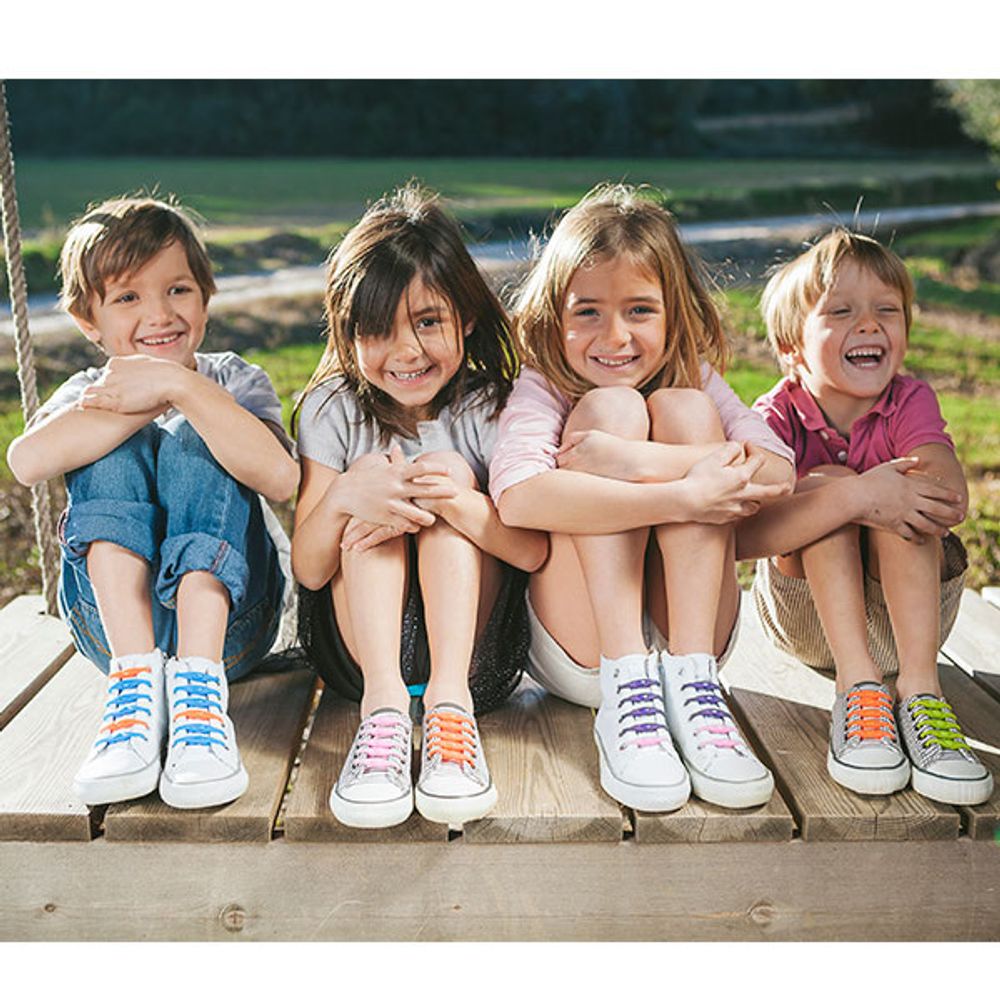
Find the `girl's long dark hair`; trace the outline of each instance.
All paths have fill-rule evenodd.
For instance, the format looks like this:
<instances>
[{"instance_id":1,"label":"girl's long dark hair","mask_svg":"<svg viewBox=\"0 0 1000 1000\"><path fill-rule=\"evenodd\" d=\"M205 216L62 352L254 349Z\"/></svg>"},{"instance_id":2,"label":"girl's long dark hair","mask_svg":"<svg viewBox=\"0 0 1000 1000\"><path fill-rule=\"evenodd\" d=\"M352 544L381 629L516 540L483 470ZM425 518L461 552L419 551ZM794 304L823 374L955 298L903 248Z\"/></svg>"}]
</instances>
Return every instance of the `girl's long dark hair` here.
<instances>
[{"instance_id":1,"label":"girl's long dark hair","mask_svg":"<svg viewBox=\"0 0 1000 1000\"><path fill-rule=\"evenodd\" d=\"M498 414L509 394L519 366L506 313L469 254L458 223L442 209L437 196L413 182L374 203L328 257L325 302L327 346L299 401L311 390L341 375L344 389L355 393L365 417L378 427L384 444L394 433L408 438L416 435L416 418L387 394L365 380L356 361L355 342L359 337L390 337L398 304L415 276L447 301L454 312L458 337L471 323L472 329L464 339L464 363L431 403L432 416L472 395L492 402L491 416Z\"/></svg>"}]
</instances>

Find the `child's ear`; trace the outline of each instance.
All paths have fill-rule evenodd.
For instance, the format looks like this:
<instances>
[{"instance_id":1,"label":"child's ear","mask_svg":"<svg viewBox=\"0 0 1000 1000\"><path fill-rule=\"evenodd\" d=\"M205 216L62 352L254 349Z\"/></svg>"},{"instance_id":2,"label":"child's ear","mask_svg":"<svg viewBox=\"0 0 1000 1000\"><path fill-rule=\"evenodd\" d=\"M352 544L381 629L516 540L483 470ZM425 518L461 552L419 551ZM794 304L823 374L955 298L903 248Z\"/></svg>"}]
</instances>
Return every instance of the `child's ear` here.
<instances>
[{"instance_id":1,"label":"child's ear","mask_svg":"<svg viewBox=\"0 0 1000 1000\"><path fill-rule=\"evenodd\" d=\"M783 370L793 374L803 363L801 348L797 346L789 345L780 347L780 359Z\"/></svg>"},{"instance_id":2,"label":"child's ear","mask_svg":"<svg viewBox=\"0 0 1000 1000\"><path fill-rule=\"evenodd\" d=\"M100 332L94 324L82 316L72 312L69 314L79 329L87 339L97 346L100 346L101 340Z\"/></svg>"}]
</instances>

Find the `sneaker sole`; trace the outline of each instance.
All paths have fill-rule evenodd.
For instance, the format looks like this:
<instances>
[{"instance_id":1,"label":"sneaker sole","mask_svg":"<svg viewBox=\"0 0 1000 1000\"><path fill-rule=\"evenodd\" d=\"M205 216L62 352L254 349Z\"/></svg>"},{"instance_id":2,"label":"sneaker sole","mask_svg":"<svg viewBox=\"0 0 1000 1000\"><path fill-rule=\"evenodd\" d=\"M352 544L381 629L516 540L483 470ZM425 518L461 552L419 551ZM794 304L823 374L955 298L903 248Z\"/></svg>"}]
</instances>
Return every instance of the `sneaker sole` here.
<instances>
[{"instance_id":1,"label":"sneaker sole","mask_svg":"<svg viewBox=\"0 0 1000 1000\"><path fill-rule=\"evenodd\" d=\"M454 824L458 824L483 818L495 805L498 799L497 788L491 784L488 789L476 795L450 798L429 795L416 788L415 799L416 808L422 817L432 822Z\"/></svg>"},{"instance_id":2,"label":"sneaker sole","mask_svg":"<svg viewBox=\"0 0 1000 1000\"><path fill-rule=\"evenodd\" d=\"M685 770L684 780L674 785L640 786L623 781L615 776L606 759L603 747L595 734L595 742L599 751L600 781L601 787L612 799L625 806L643 811L658 812L669 812L680 808L688 801L691 791L690 780Z\"/></svg>"},{"instance_id":3,"label":"sneaker sole","mask_svg":"<svg viewBox=\"0 0 1000 1000\"><path fill-rule=\"evenodd\" d=\"M858 794L871 795L881 795L890 794L905 788L910 779L910 763L904 759L892 768L861 768L844 765L833 756L832 750L828 749L827 760L827 769L830 776L841 785Z\"/></svg>"},{"instance_id":4,"label":"sneaker sole","mask_svg":"<svg viewBox=\"0 0 1000 1000\"><path fill-rule=\"evenodd\" d=\"M689 763L685 762L690 775L694 795L707 802L726 808L742 809L762 806L769 802L774 792L774 777L769 773L762 778L739 782L734 781L730 782L712 778L693 768Z\"/></svg>"},{"instance_id":5,"label":"sneaker sole","mask_svg":"<svg viewBox=\"0 0 1000 1000\"><path fill-rule=\"evenodd\" d=\"M991 796L994 784L992 775L988 774L982 778L973 780L941 777L913 767L911 783L915 791L927 798L947 805L975 805L986 801Z\"/></svg>"},{"instance_id":6,"label":"sneaker sole","mask_svg":"<svg viewBox=\"0 0 1000 1000\"><path fill-rule=\"evenodd\" d=\"M412 793L387 802L358 802L345 799L339 796L335 785L329 800L330 811L340 823L346 826L365 829L377 829L391 827L403 823L413 813L413 798Z\"/></svg>"},{"instance_id":7,"label":"sneaker sole","mask_svg":"<svg viewBox=\"0 0 1000 1000\"><path fill-rule=\"evenodd\" d=\"M179 809L191 809L204 808L226 804L240 797L247 789L249 781L247 772L241 763L239 771L225 779L195 783L176 783L171 781L165 772L161 775L159 786L160 798L169 806Z\"/></svg>"},{"instance_id":8,"label":"sneaker sole","mask_svg":"<svg viewBox=\"0 0 1000 1000\"><path fill-rule=\"evenodd\" d=\"M141 798L155 791L161 775L161 761L157 758L144 769L122 776L85 780L74 779L72 783L73 791L84 804L90 806L109 804Z\"/></svg>"}]
</instances>

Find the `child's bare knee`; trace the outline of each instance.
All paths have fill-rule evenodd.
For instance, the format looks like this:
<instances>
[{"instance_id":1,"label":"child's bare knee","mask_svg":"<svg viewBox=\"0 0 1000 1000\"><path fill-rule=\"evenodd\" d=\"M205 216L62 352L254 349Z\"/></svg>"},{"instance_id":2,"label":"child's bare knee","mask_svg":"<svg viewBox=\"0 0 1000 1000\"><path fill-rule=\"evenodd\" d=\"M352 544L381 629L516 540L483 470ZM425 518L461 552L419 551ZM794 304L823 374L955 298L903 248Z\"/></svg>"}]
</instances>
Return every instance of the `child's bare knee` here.
<instances>
[{"instance_id":1,"label":"child's bare knee","mask_svg":"<svg viewBox=\"0 0 1000 1000\"><path fill-rule=\"evenodd\" d=\"M470 465L462 455L454 451L428 452L420 456L421 460L438 465L443 465L448 471L451 478L458 486L476 487L477 483L475 475Z\"/></svg>"},{"instance_id":2,"label":"child's bare knee","mask_svg":"<svg viewBox=\"0 0 1000 1000\"><path fill-rule=\"evenodd\" d=\"M655 391L647 402L652 428L652 439L666 443L697 443L705 441L724 440L725 436L717 407L710 397L701 390L693 388L666 388Z\"/></svg>"},{"instance_id":3,"label":"child's bare knee","mask_svg":"<svg viewBox=\"0 0 1000 1000\"><path fill-rule=\"evenodd\" d=\"M620 437L632 439L647 439L649 432L649 420L644 399L637 390L623 386L611 386L592 389L581 398L567 420L566 430L600 430Z\"/></svg>"}]
</instances>

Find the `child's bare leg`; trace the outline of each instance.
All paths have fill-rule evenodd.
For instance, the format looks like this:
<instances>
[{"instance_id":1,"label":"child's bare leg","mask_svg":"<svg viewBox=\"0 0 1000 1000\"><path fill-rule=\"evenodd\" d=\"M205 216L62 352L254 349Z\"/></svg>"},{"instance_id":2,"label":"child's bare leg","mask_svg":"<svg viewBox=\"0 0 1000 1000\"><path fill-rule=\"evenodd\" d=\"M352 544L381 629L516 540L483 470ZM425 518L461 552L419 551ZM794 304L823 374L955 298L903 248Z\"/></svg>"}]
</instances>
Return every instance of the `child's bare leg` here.
<instances>
[{"instance_id":1,"label":"child's bare leg","mask_svg":"<svg viewBox=\"0 0 1000 1000\"><path fill-rule=\"evenodd\" d=\"M863 570L860 545L860 528L849 523L794 554L777 558L777 567L784 575L807 579L814 604L835 663L837 692L844 691L863 681L881 682L881 674L870 653L867 636ZM798 483L798 492L822 487L836 477L856 475L852 470L834 466L819 466Z\"/></svg>"},{"instance_id":2,"label":"child's bare leg","mask_svg":"<svg viewBox=\"0 0 1000 1000\"><path fill-rule=\"evenodd\" d=\"M379 708L394 708L406 714L409 707L409 696L400 671L400 634L403 604L408 575L407 550L410 540L404 535L364 551L342 551L340 568L331 585L337 623L348 650L360 667L364 680L364 692L361 703L361 715L366 715Z\"/></svg>"},{"instance_id":3,"label":"child's bare leg","mask_svg":"<svg viewBox=\"0 0 1000 1000\"><path fill-rule=\"evenodd\" d=\"M218 578L208 571L193 571L184 575L177 589L177 617L178 637L177 658L196 656L215 662L221 662L223 654L230 604L230 596L227 588Z\"/></svg>"},{"instance_id":4,"label":"child's bare leg","mask_svg":"<svg viewBox=\"0 0 1000 1000\"><path fill-rule=\"evenodd\" d=\"M499 570L494 559L484 555L475 544L455 529L439 516L434 525L422 529L417 536L418 568L431 663L429 680L424 696L424 704L429 708L444 702L456 703L471 713L473 706L469 686L470 663L480 622L481 596L485 590L490 590L494 601L499 583ZM425 454L426 459L447 466L453 480L459 487L476 488L475 476L468 464L456 452Z\"/></svg>"},{"instance_id":5,"label":"child's bare leg","mask_svg":"<svg viewBox=\"0 0 1000 1000\"><path fill-rule=\"evenodd\" d=\"M671 654L721 652L735 620L738 603L735 563L734 531L732 526L689 523L661 525L656 528L656 538L662 557L667 609L668 641ZM726 440L717 409L709 397L696 389L666 389L655 392L649 401L653 440L671 444L698 444L716 442L722 445Z\"/></svg>"},{"instance_id":6,"label":"child's bare leg","mask_svg":"<svg viewBox=\"0 0 1000 1000\"><path fill-rule=\"evenodd\" d=\"M937 665L937 655L940 644L940 576L943 553L940 541L934 537L919 545L886 531L870 530L868 534L869 548L869 572L881 581L898 653L899 673L896 686L899 698L903 701L915 694L932 694L941 696Z\"/></svg>"},{"instance_id":7,"label":"child's bare leg","mask_svg":"<svg viewBox=\"0 0 1000 1000\"><path fill-rule=\"evenodd\" d=\"M113 658L152 651L156 645L153 628L150 592L150 567L145 559L128 549L108 541L93 541L87 553L87 570Z\"/></svg>"},{"instance_id":8,"label":"child's bare leg","mask_svg":"<svg viewBox=\"0 0 1000 1000\"><path fill-rule=\"evenodd\" d=\"M649 532L645 528L608 535L575 535L572 540L585 582L591 611L598 635L600 653L610 659L646 651L642 628L644 554ZM634 390L625 388L600 388L587 393L569 416L563 432L597 429L626 439L647 440L649 431L648 416L642 396Z\"/></svg>"}]
</instances>

